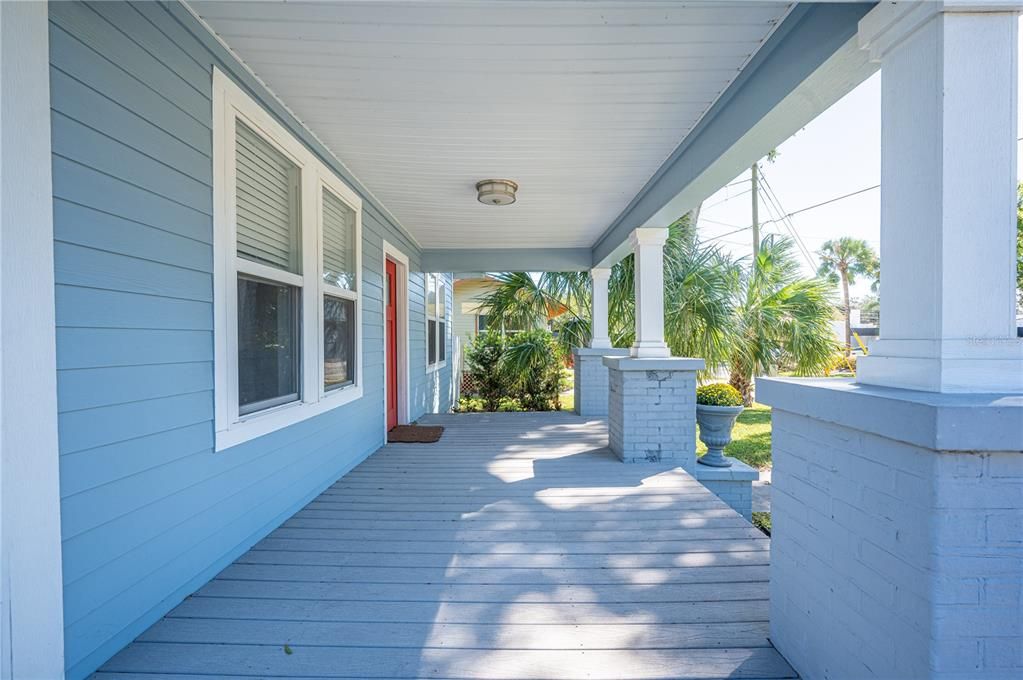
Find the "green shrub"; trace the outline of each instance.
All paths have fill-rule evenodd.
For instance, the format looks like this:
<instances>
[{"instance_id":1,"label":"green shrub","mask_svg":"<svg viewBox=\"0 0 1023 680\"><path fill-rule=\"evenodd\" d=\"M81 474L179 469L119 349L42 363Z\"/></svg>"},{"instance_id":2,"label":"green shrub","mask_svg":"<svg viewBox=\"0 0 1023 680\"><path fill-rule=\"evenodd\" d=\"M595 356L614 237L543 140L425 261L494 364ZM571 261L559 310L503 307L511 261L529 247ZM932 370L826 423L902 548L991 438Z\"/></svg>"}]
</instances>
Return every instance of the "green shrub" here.
<instances>
[{"instance_id":1,"label":"green shrub","mask_svg":"<svg viewBox=\"0 0 1023 680\"><path fill-rule=\"evenodd\" d=\"M459 411L483 410L488 411L535 411L558 410L560 406L558 396L565 380L563 372L563 353L551 333L545 330L522 331L508 338L492 331L479 334L466 349L467 371L473 376L479 397L474 400L462 398L459 404Z\"/></svg>"},{"instance_id":2,"label":"green shrub","mask_svg":"<svg viewBox=\"0 0 1023 680\"><path fill-rule=\"evenodd\" d=\"M697 404L712 406L743 406L742 394L735 388L728 384L722 383L714 383L698 387L696 391L696 398Z\"/></svg>"},{"instance_id":3,"label":"green shrub","mask_svg":"<svg viewBox=\"0 0 1023 680\"><path fill-rule=\"evenodd\" d=\"M752 524L755 526L768 536L770 536L772 527L771 522L771 512L752 512Z\"/></svg>"},{"instance_id":4,"label":"green shrub","mask_svg":"<svg viewBox=\"0 0 1023 680\"><path fill-rule=\"evenodd\" d=\"M503 370L503 356L505 352L506 344L504 336L494 331L488 331L477 335L466 350L466 367L475 379L483 409L487 411L497 411L502 398L508 394L507 378Z\"/></svg>"},{"instance_id":5,"label":"green shrub","mask_svg":"<svg viewBox=\"0 0 1023 680\"><path fill-rule=\"evenodd\" d=\"M497 411L502 412L521 412L523 409L516 398L509 397L501 398Z\"/></svg>"},{"instance_id":6,"label":"green shrub","mask_svg":"<svg viewBox=\"0 0 1023 680\"><path fill-rule=\"evenodd\" d=\"M516 398L522 409L532 411L559 410L559 394L562 389L564 357L560 347L550 332L545 330L531 330L519 333L509 340L502 359L502 371L508 378L510 391Z\"/></svg>"},{"instance_id":7,"label":"green shrub","mask_svg":"<svg viewBox=\"0 0 1023 680\"><path fill-rule=\"evenodd\" d=\"M456 411L459 412L467 413L476 412L484 411L484 401L478 397L470 396L460 396Z\"/></svg>"}]
</instances>

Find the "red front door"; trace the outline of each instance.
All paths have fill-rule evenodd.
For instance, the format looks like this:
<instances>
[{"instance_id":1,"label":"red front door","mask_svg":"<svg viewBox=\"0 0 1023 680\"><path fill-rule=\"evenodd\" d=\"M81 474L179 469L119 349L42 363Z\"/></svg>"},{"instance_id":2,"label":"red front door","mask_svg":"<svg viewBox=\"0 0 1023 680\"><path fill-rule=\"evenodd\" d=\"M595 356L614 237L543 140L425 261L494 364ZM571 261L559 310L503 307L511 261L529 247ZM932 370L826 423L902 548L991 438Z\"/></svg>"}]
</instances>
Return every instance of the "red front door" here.
<instances>
[{"instance_id":1,"label":"red front door","mask_svg":"<svg viewBox=\"0 0 1023 680\"><path fill-rule=\"evenodd\" d=\"M387 429L390 430L398 424L397 336L397 319L396 306L397 288L396 263L388 259L386 263L386 293L385 334L386 354L385 358L386 372L386 407Z\"/></svg>"}]
</instances>

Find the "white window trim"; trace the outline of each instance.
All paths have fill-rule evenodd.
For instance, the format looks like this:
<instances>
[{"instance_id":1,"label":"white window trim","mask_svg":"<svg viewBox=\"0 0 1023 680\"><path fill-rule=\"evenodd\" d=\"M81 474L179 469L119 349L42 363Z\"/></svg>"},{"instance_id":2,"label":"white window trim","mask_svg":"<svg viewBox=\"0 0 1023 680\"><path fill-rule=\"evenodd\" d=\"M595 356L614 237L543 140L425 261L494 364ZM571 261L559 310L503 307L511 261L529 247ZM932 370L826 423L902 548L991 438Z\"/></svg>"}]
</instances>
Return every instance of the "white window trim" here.
<instances>
[{"instance_id":1,"label":"white window trim","mask_svg":"<svg viewBox=\"0 0 1023 680\"><path fill-rule=\"evenodd\" d=\"M352 402L363 395L362 212L362 200L284 127L221 71L213 68L214 295L215 427L217 452ZM302 275L291 274L237 257L236 251L236 228L235 121L240 119L298 166L302 176ZM238 404L237 273L242 272L301 287L301 335L300 400L241 416ZM322 275L322 188L326 188L356 212L355 251L357 291L349 291L325 284ZM356 300L356 367L354 384L326 392L323 383L323 294L329 294Z\"/></svg>"},{"instance_id":2,"label":"white window trim","mask_svg":"<svg viewBox=\"0 0 1023 680\"><path fill-rule=\"evenodd\" d=\"M447 290L449 285L443 274L425 273L424 280L425 303L424 308L424 329L426 336L426 373L436 372L446 367L448 363L447 340L450 333L450 323L448 319L448 305L446 300ZM444 338L439 338L438 349L440 348L440 343L445 343L444 353L445 357L442 361L430 363L429 356L429 324L431 320L443 322L445 329ZM443 282L445 293L445 312L443 316L429 314L429 292L430 284L429 277L434 277L439 282ZM439 332L439 323L437 327Z\"/></svg>"}]
</instances>

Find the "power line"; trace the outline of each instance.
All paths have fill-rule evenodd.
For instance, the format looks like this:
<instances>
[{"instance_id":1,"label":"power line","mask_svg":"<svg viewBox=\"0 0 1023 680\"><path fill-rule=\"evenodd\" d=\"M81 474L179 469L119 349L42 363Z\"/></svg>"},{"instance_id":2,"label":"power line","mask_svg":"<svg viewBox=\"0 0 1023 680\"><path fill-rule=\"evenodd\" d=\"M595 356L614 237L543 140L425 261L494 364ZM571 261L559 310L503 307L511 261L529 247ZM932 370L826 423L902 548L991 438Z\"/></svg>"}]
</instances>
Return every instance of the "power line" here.
<instances>
[{"instance_id":1,"label":"power line","mask_svg":"<svg viewBox=\"0 0 1023 680\"><path fill-rule=\"evenodd\" d=\"M739 197L751 193L752 189L747 189L743 191L733 195L728 196L723 199L711 204L703 206L701 210L709 209L722 204Z\"/></svg>"},{"instance_id":2,"label":"power line","mask_svg":"<svg viewBox=\"0 0 1023 680\"><path fill-rule=\"evenodd\" d=\"M794 223L790 218L791 214L785 213L780 201L765 175L761 172L761 180L765 190L765 196L768 200L768 208L774 208L782 217L775 221L781 221L791 236L812 270L815 268L815 262L812 255L801 238Z\"/></svg>"},{"instance_id":3,"label":"power line","mask_svg":"<svg viewBox=\"0 0 1023 680\"><path fill-rule=\"evenodd\" d=\"M706 218L701 215L698 221L707 222L719 225L737 229L744 229L750 227L741 227L738 225L708 218Z\"/></svg>"},{"instance_id":4,"label":"power line","mask_svg":"<svg viewBox=\"0 0 1023 680\"><path fill-rule=\"evenodd\" d=\"M724 237L749 230L753 227L751 226L746 226L721 234L706 239L702 242L709 242L721 239L724 239Z\"/></svg>"},{"instance_id":5,"label":"power line","mask_svg":"<svg viewBox=\"0 0 1023 680\"><path fill-rule=\"evenodd\" d=\"M840 196L785 214L779 219L786 219L798 214L841 200L879 188L881 186L878 184Z\"/></svg>"},{"instance_id":6,"label":"power line","mask_svg":"<svg viewBox=\"0 0 1023 680\"><path fill-rule=\"evenodd\" d=\"M833 198L789 213L785 213L779 209L778 211L782 216L761 222L761 225L778 223L788 219L792 216L798 214L866 192L875 189L879 188L880 185L875 185L863 189L838 196ZM734 230L705 239L704 242L708 242L718 240L730 235L752 229L752 224L741 228L736 225L707 218L701 215L699 221L730 227L735 227ZM761 179L763 179L763 174L761 169ZM1023 141L1022 137L1019 141Z\"/></svg>"}]
</instances>

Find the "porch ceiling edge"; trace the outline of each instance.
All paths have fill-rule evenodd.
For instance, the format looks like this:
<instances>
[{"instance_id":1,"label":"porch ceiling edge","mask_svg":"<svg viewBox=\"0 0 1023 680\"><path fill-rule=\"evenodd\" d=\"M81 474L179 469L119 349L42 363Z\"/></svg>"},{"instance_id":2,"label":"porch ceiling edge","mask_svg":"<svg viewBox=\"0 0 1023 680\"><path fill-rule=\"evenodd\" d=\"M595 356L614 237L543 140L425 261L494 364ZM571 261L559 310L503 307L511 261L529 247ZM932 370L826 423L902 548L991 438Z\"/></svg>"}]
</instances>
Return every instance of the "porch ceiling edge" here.
<instances>
[{"instance_id":1,"label":"porch ceiling edge","mask_svg":"<svg viewBox=\"0 0 1023 680\"><path fill-rule=\"evenodd\" d=\"M1023 456L1023 394L960 394L927 392L859 384L850 379L821 378L817 379L757 378L757 399L776 409L825 421L936 451L1018 452Z\"/></svg>"},{"instance_id":2,"label":"porch ceiling edge","mask_svg":"<svg viewBox=\"0 0 1023 680\"><path fill-rule=\"evenodd\" d=\"M832 104L877 70L856 47L855 40L859 20L877 3L873 2L823 4L801 3L795 7L731 85L595 243L592 249L592 266L609 266L626 254L627 237L634 228L644 226L667 226ZM827 71L808 88L807 83L819 72ZM742 141L741 154L731 152ZM843 64L833 64L836 54Z\"/></svg>"}]
</instances>

